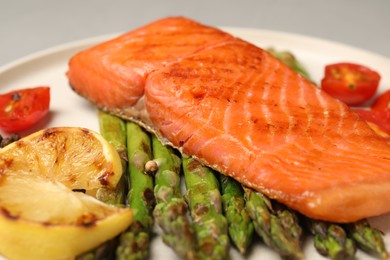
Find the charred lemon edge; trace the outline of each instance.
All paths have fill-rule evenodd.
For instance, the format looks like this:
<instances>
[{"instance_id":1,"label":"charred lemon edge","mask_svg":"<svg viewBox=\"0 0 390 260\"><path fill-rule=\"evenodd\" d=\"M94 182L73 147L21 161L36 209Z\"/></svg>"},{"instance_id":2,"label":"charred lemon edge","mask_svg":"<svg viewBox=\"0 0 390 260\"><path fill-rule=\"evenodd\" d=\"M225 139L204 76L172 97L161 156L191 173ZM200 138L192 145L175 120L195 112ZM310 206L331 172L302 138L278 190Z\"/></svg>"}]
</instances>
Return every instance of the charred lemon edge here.
<instances>
[{"instance_id":1,"label":"charred lemon edge","mask_svg":"<svg viewBox=\"0 0 390 260\"><path fill-rule=\"evenodd\" d=\"M34 222L19 218L17 218L7 215L2 209L0 212L0 237L8 238L0 243L0 255L12 259L71 259L85 252L94 248L108 240L113 238L130 226L133 220L133 213L131 209L127 209L117 208L117 212L98 220L91 225L81 225L59 224L51 225L47 223L42 223Z\"/></svg>"},{"instance_id":2,"label":"charred lemon edge","mask_svg":"<svg viewBox=\"0 0 390 260\"><path fill-rule=\"evenodd\" d=\"M108 171L105 175L99 177L99 181L102 187L115 188L121 177L123 173L123 170L120 156L112 144L107 141L102 135L95 131L87 128L81 127L64 126L62 127L52 127L43 129L26 136L6 146L0 150L0 155L8 152L13 149L18 149L19 143L28 142L35 142L41 140L46 136L51 135L57 133L65 133L71 135L80 132L84 134L89 134L96 138L101 145L104 158L110 158L107 162L108 166L112 166L112 171Z\"/></svg>"}]
</instances>

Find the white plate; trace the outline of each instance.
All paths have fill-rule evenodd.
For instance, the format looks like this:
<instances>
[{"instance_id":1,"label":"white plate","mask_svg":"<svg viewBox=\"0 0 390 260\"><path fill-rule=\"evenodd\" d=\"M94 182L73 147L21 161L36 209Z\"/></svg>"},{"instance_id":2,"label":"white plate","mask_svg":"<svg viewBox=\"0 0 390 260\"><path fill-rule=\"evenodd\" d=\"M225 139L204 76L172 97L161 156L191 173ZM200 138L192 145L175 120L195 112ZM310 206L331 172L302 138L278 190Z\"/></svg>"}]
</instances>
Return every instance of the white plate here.
<instances>
[{"instance_id":1,"label":"white plate","mask_svg":"<svg viewBox=\"0 0 390 260\"><path fill-rule=\"evenodd\" d=\"M67 64L70 57L79 51L114 36L115 35L106 35L94 38L63 45L28 56L0 68L0 75L1 93L16 89L41 85L49 85L51 89L51 109L50 116L43 122L26 132L22 133L24 135L44 127L53 126L75 126L86 127L98 131L98 125L96 109L73 92L69 86L66 76ZM228 31L263 48L274 47L278 50L291 50L307 68L313 79L317 82L321 79L325 65L333 62L348 61L364 64L380 72L382 76L380 91L390 86L390 60L381 56L349 46L310 37L278 32L252 29L236 28L223 28ZM164 245L161 239L157 235L152 244L152 259L176 259L171 249ZM255 241L256 244L245 259L258 259L262 256L266 259L279 259L278 255L262 245L260 241ZM371 223L386 233L385 240L388 249L390 249L390 214L384 216L370 219ZM312 245L311 239L307 239L303 248L307 259L325 259L316 252ZM236 250L231 248L231 259L242 259ZM360 259L374 259L358 250L357 257Z\"/></svg>"}]
</instances>

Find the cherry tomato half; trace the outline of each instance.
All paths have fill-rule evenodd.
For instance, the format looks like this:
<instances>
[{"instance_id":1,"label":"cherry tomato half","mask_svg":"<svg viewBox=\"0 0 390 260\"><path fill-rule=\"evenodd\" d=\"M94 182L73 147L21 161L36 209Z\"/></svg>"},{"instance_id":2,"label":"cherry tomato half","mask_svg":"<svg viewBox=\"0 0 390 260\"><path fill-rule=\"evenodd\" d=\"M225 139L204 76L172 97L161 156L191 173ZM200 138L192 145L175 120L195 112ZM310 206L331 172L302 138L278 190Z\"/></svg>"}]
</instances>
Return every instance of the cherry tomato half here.
<instances>
[{"instance_id":1,"label":"cherry tomato half","mask_svg":"<svg viewBox=\"0 0 390 260\"><path fill-rule=\"evenodd\" d=\"M39 87L22 89L14 91L1 95L0 96L0 129L1 129L7 132L15 132L27 129L40 120L48 113L50 102L50 88L46 86L41 86Z\"/></svg>"},{"instance_id":2,"label":"cherry tomato half","mask_svg":"<svg viewBox=\"0 0 390 260\"><path fill-rule=\"evenodd\" d=\"M358 113L360 117L370 123L373 123L388 135L390 135L390 109L373 110L371 109L354 109L355 112ZM379 134L383 137L385 135L381 134ZM377 133L381 131L376 131Z\"/></svg>"},{"instance_id":3,"label":"cherry tomato half","mask_svg":"<svg viewBox=\"0 0 390 260\"><path fill-rule=\"evenodd\" d=\"M339 99L348 105L353 106L361 105L375 95L379 85L380 77L379 73L370 69L367 67L362 65L350 63L337 63L328 65L325 68L325 75L321 82L321 88L326 92L332 96Z\"/></svg>"},{"instance_id":4,"label":"cherry tomato half","mask_svg":"<svg viewBox=\"0 0 390 260\"><path fill-rule=\"evenodd\" d=\"M381 94L376 98L371 106L372 109L377 110L386 109L390 108L390 90L387 90Z\"/></svg>"}]
</instances>

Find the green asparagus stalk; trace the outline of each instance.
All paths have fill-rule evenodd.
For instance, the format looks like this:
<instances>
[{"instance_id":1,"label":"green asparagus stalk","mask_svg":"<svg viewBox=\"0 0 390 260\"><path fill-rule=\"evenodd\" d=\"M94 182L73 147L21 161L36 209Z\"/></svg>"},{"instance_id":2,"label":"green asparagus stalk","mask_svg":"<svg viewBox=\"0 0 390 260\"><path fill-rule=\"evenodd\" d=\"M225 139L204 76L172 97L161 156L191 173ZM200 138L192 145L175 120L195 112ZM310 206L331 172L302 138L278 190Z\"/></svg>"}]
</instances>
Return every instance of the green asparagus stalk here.
<instances>
[{"instance_id":1,"label":"green asparagus stalk","mask_svg":"<svg viewBox=\"0 0 390 260\"><path fill-rule=\"evenodd\" d=\"M295 259L303 259L303 254L301 248L301 238L302 230L299 224L297 215L292 211L277 204L275 209L274 209L271 201L260 193L245 187L246 208L250 217L252 218L255 230L262 239L265 244L276 251L283 257Z\"/></svg>"},{"instance_id":2,"label":"green asparagus stalk","mask_svg":"<svg viewBox=\"0 0 390 260\"><path fill-rule=\"evenodd\" d=\"M385 244L383 238L383 234L377 229L371 226L366 219L355 222L346 225L346 229L350 237L354 240L357 245L357 247L361 249L369 254L376 256L383 259L388 259L389 255L386 249Z\"/></svg>"},{"instance_id":3,"label":"green asparagus stalk","mask_svg":"<svg viewBox=\"0 0 390 260\"><path fill-rule=\"evenodd\" d=\"M126 132L126 122L120 118L105 112L99 111L98 115L100 132L105 139L112 145L113 145L116 150L119 154L122 160L123 167L127 168L127 146L126 139L127 141Z\"/></svg>"},{"instance_id":4,"label":"green asparagus stalk","mask_svg":"<svg viewBox=\"0 0 390 260\"><path fill-rule=\"evenodd\" d=\"M114 147L121 157L123 172L124 174L127 168L126 135L126 126L124 120L99 110L98 116L99 126L99 130L102 136ZM116 206L124 207L126 192L126 175L123 174L116 188L112 189L104 187L98 189L96 193L96 198L103 202ZM111 259L115 258L115 253L118 243L118 239L114 238L104 243L96 248L77 257L77 260Z\"/></svg>"},{"instance_id":5,"label":"green asparagus stalk","mask_svg":"<svg viewBox=\"0 0 390 260\"><path fill-rule=\"evenodd\" d=\"M114 147L120 156L122 164L123 173L125 173L127 169L127 155L126 132L126 126L125 121L113 115L106 113L100 110L98 116L99 122L99 126L100 132L105 139ZM123 206L125 201L127 185L126 174L123 174L115 190L104 187L99 189L96 194L97 199L109 204Z\"/></svg>"},{"instance_id":6,"label":"green asparagus stalk","mask_svg":"<svg viewBox=\"0 0 390 260\"><path fill-rule=\"evenodd\" d=\"M175 154L173 149L162 144L156 136L152 136L152 142L154 162L159 166L155 176L155 186L154 190L157 204L153 212L154 218L156 222L162 230L162 237L164 242L169 246L183 259L195 259L197 250L195 232L193 227L188 218L187 204L181 193L180 186L181 158Z\"/></svg>"},{"instance_id":7,"label":"green asparagus stalk","mask_svg":"<svg viewBox=\"0 0 390 260\"><path fill-rule=\"evenodd\" d=\"M295 71L310 81L313 81L305 68L296 58L291 52L287 51L277 51L273 48L268 48L267 51L272 55L287 65Z\"/></svg>"},{"instance_id":8,"label":"green asparagus stalk","mask_svg":"<svg viewBox=\"0 0 390 260\"><path fill-rule=\"evenodd\" d=\"M332 259L352 259L356 252L356 248L355 244L353 240L347 237L345 230L339 225L318 220L310 219L305 219L309 226L309 229L314 236L314 246L319 253L324 256L328 257Z\"/></svg>"},{"instance_id":9,"label":"green asparagus stalk","mask_svg":"<svg viewBox=\"0 0 390 260\"><path fill-rule=\"evenodd\" d=\"M109 240L91 251L85 253L76 257L76 260L104 260L115 259L115 252L118 244L118 240L119 239L116 238Z\"/></svg>"},{"instance_id":10,"label":"green asparagus stalk","mask_svg":"<svg viewBox=\"0 0 390 260\"><path fill-rule=\"evenodd\" d=\"M245 208L245 202L243 188L238 182L231 178L225 175L219 174L219 180L221 185L222 199L222 204L224 213L227 219L228 225L228 229L229 235L233 244L237 247L241 254L245 254L248 248L252 241L254 230L253 223L247 212Z\"/></svg>"},{"instance_id":11,"label":"green asparagus stalk","mask_svg":"<svg viewBox=\"0 0 390 260\"><path fill-rule=\"evenodd\" d=\"M144 173L146 163L151 160L151 143L149 135L139 126L131 122L126 122L127 142L127 146L129 165L128 170L130 183L130 187L128 195L128 201L129 207L133 209L134 214L133 219L133 223L126 232L123 233L120 237L119 245L117 249L117 259L145 259L149 256L150 238L154 222L152 214L155 203L153 187L153 177Z\"/></svg>"},{"instance_id":12,"label":"green asparagus stalk","mask_svg":"<svg viewBox=\"0 0 390 260\"><path fill-rule=\"evenodd\" d=\"M199 252L196 259L225 259L228 257L229 241L227 226L227 221L222 212L221 194L219 188L219 183L212 170L207 167L202 166L199 162L192 158L183 158L183 169L186 187L186 198L190 208L190 212L194 223L198 242Z\"/></svg>"}]
</instances>

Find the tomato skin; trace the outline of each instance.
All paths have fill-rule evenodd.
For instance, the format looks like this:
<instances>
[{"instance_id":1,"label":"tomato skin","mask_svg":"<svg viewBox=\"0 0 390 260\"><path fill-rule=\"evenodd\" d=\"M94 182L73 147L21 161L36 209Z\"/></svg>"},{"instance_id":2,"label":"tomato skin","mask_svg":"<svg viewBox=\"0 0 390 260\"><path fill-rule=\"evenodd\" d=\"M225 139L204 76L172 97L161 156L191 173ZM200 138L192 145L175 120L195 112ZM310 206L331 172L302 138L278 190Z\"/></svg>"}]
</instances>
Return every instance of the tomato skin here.
<instances>
[{"instance_id":1,"label":"tomato skin","mask_svg":"<svg viewBox=\"0 0 390 260\"><path fill-rule=\"evenodd\" d=\"M381 94L376 98L371 106L372 109L377 110L386 109L390 109L390 90L387 90Z\"/></svg>"},{"instance_id":2,"label":"tomato skin","mask_svg":"<svg viewBox=\"0 0 390 260\"><path fill-rule=\"evenodd\" d=\"M390 135L390 109L373 110L371 109L353 109L361 118L365 120L374 124L389 135Z\"/></svg>"},{"instance_id":3,"label":"tomato skin","mask_svg":"<svg viewBox=\"0 0 390 260\"><path fill-rule=\"evenodd\" d=\"M47 86L38 86L40 87L22 89L9 92L0 96L0 129L1 129L7 132L17 132L29 128L40 120L48 113L50 104L50 88Z\"/></svg>"},{"instance_id":4,"label":"tomato skin","mask_svg":"<svg viewBox=\"0 0 390 260\"><path fill-rule=\"evenodd\" d=\"M350 106L356 106L364 103L374 96L377 91L381 77L379 73L365 66L352 63L336 63L325 66L325 76L321 81L321 88L330 95L340 100Z\"/></svg>"}]
</instances>

